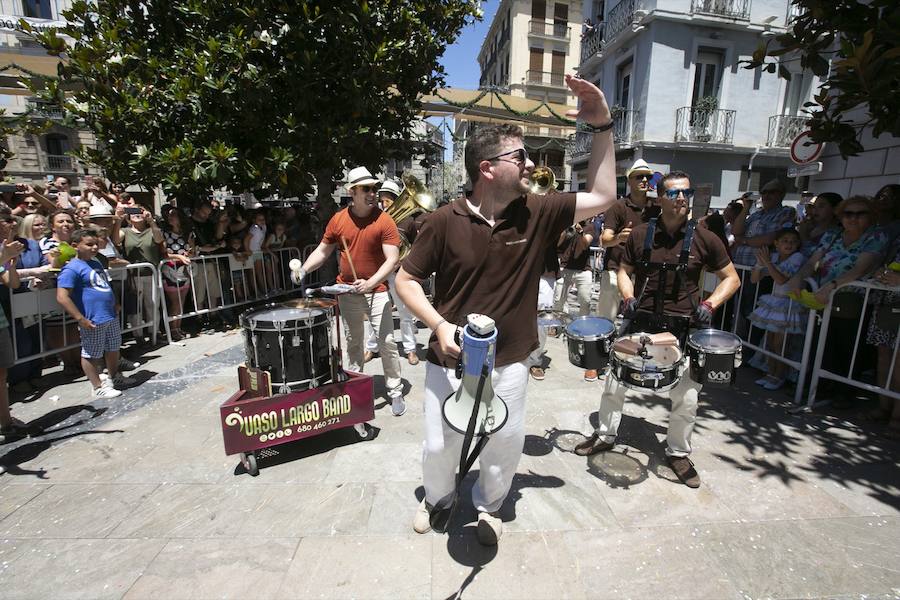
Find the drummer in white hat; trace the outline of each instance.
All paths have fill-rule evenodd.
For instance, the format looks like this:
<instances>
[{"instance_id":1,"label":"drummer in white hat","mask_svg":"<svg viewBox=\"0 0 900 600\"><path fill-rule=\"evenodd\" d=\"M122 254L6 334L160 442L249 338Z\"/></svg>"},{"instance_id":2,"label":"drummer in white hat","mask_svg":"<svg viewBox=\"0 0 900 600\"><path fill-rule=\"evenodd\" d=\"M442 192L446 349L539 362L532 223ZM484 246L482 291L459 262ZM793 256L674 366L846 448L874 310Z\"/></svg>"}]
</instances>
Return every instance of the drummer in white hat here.
<instances>
[{"instance_id":1,"label":"drummer in white hat","mask_svg":"<svg viewBox=\"0 0 900 600\"><path fill-rule=\"evenodd\" d=\"M354 292L338 296L347 342L348 363L346 367L349 371L363 372L365 343L364 322L366 317L373 326L381 356L388 396L395 416L401 416L406 409L402 391L399 353L393 337L392 303L385 280L398 264L400 239L397 227L393 220L378 207L376 193L382 185L364 166L350 169L346 186L352 200L348 207L336 213L328 222L321 242L299 268L292 268L292 280L300 284L307 273L319 268L337 248L340 255L338 282L352 286Z\"/></svg>"}]
</instances>

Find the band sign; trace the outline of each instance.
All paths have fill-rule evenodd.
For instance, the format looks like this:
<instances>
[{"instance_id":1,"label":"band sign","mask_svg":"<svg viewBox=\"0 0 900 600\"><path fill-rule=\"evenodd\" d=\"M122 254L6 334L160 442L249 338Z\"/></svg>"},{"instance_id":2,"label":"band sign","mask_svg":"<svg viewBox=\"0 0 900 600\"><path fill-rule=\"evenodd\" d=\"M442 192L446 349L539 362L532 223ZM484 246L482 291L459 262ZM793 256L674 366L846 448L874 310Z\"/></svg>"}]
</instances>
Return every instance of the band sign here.
<instances>
[{"instance_id":1,"label":"band sign","mask_svg":"<svg viewBox=\"0 0 900 600\"><path fill-rule=\"evenodd\" d=\"M822 153L824 147L823 143L811 141L811 131L807 130L797 135L791 144L790 149L790 158L795 164L804 165L815 161Z\"/></svg>"},{"instance_id":2,"label":"band sign","mask_svg":"<svg viewBox=\"0 0 900 600\"><path fill-rule=\"evenodd\" d=\"M374 419L373 394L373 379L368 376L354 374L348 381L283 395L247 398L248 393L242 389L220 407L220 414L225 450L228 455L260 449L308 437Z\"/></svg>"}]
</instances>

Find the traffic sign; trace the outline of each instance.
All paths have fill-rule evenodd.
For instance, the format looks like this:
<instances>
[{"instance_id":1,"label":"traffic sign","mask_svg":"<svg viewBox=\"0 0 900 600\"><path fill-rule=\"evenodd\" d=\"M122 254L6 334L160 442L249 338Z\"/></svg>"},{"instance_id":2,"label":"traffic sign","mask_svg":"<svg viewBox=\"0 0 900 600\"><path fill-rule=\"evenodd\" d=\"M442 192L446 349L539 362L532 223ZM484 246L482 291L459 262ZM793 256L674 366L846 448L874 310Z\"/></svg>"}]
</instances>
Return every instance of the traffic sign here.
<instances>
[{"instance_id":1,"label":"traffic sign","mask_svg":"<svg viewBox=\"0 0 900 600\"><path fill-rule=\"evenodd\" d=\"M792 166L788 168L788 177L798 177L819 174L822 170L823 164L820 162L816 162L798 166Z\"/></svg>"},{"instance_id":2,"label":"traffic sign","mask_svg":"<svg viewBox=\"0 0 900 600\"><path fill-rule=\"evenodd\" d=\"M804 165L815 161L820 155L824 147L823 143L811 141L811 131L807 130L797 135L791 144L790 149L790 158L795 164Z\"/></svg>"}]
</instances>

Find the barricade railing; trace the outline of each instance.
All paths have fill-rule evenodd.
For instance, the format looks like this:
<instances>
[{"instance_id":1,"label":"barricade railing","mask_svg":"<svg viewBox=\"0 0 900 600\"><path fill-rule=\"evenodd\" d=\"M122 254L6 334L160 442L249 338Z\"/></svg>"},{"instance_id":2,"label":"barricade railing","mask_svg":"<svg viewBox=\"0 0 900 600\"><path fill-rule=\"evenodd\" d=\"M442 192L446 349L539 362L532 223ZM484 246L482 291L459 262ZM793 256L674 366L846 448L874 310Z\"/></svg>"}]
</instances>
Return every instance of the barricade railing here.
<instances>
[{"instance_id":1,"label":"barricade railing","mask_svg":"<svg viewBox=\"0 0 900 600\"><path fill-rule=\"evenodd\" d=\"M304 281L304 285L315 285L321 283L320 278L322 272L320 268L307 274ZM318 246L318 244L309 244L303 248L301 261L304 262L308 259L310 255Z\"/></svg>"},{"instance_id":2,"label":"barricade railing","mask_svg":"<svg viewBox=\"0 0 900 600\"><path fill-rule=\"evenodd\" d=\"M802 403L806 377L809 370L811 355L811 341L815 333L817 313L804 307L793 300L789 300L788 311L801 310L807 313L804 322L804 330L803 345L798 358L791 358L789 354L791 336L802 335L798 333L784 335L780 349L767 347L765 330L754 325L742 315L742 308L750 307L751 312L758 304L760 286L751 282L752 267L734 264L741 278L741 287L732 299L719 308L714 323L721 329L733 333L741 338L744 347L780 362L797 371L798 375L793 402L798 405ZM704 281L703 291L704 297L714 289L719 280L715 274L707 272ZM757 332L762 335L762 343L751 341L757 338ZM748 304L749 299L748 292L752 288L752 304Z\"/></svg>"},{"instance_id":3,"label":"barricade railing","mask_svg":"<svg viewBox=\"0 0 900 600\"><path fill-rule=\"evenodd\" d=\"M64 352L80 348L80 336L77 324L59 304L56 299L57 289L55 276L43 276L39 278L21 278L26 285L10 294L11 335L15 354L15 366ZM156 267L149 263L135 263L108 269L111 287L119 307L119 316L122 333L132 333L149 328L152 340L155 344L159 320L159 303ZM40 279L39 288L31 283Z\"/></svg>"},{"instance_id":4,"label":"barricade railing","mask_svg":"<svg viewBox=\"0 0 900 600\"><path fill-rule=\"evenodd\" d=\"M163 321L168 341L172 342L172 324L186 318L201 316L261 301L272 299L292 292L296 288L290 279L289 260L301 257L298 248L282 248L250 254L220 254L192 257L187 265L168 259L161 261L157 281L158 287L163 290L165 302L161 302L163 314Z\"/></svg>"},{"instance_id":5,"label":"barricade railing","mask_svg":"<svg viewBox=\"0 0 900 600\"><path fill-rule=\"evenodd\" d=\"M864 281L855 281L837 287L831 292L827 305L824 310L812 372L809 394L806 407L813 408L820 379L827 379L896 399L900 399L900 391L891 391L891 383L896 364L900 342L900 325L896 331L889 369L882 386L877 377L875 385L854 378L854 373L859 355L860 343L865 340L863 328L866 321L865 316L871 300L873 291L888 292L898 292L897 287L889 287L876 282ZM855 288L863 298L861 313L856 324L856 329L850 362L846 373L833 372L822 367L822 361L826 351L826 345L829 329L833 323L833 302L839 291L847 292L849 288Z\"/></svg>"}]
</instances>

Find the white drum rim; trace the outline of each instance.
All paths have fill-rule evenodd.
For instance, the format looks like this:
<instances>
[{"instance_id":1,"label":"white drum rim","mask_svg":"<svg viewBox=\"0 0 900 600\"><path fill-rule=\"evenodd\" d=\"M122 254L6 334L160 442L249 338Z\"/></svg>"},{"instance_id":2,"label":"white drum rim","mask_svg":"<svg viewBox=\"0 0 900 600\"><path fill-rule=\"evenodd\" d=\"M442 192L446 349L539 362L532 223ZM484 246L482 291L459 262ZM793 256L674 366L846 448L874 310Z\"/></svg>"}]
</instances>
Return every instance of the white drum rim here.
<instances>
[{"instance_id":1,"label":"white drum rim","mask_svg":"<svg viewBox=\"0 0 900 600\"><path fill-rule=\"evenodd\" d=\"M612 321L603 317L585 315L574 318L567 324L565 332L567 337L574 340L586 342L611 339L616 333L615 323ZM612 325L612 330L607 334L594 334L584 335L571 332L570 327L580 321L586 321L588 320L595 320L606 321Z\"/></svg>"}]
</instances>

